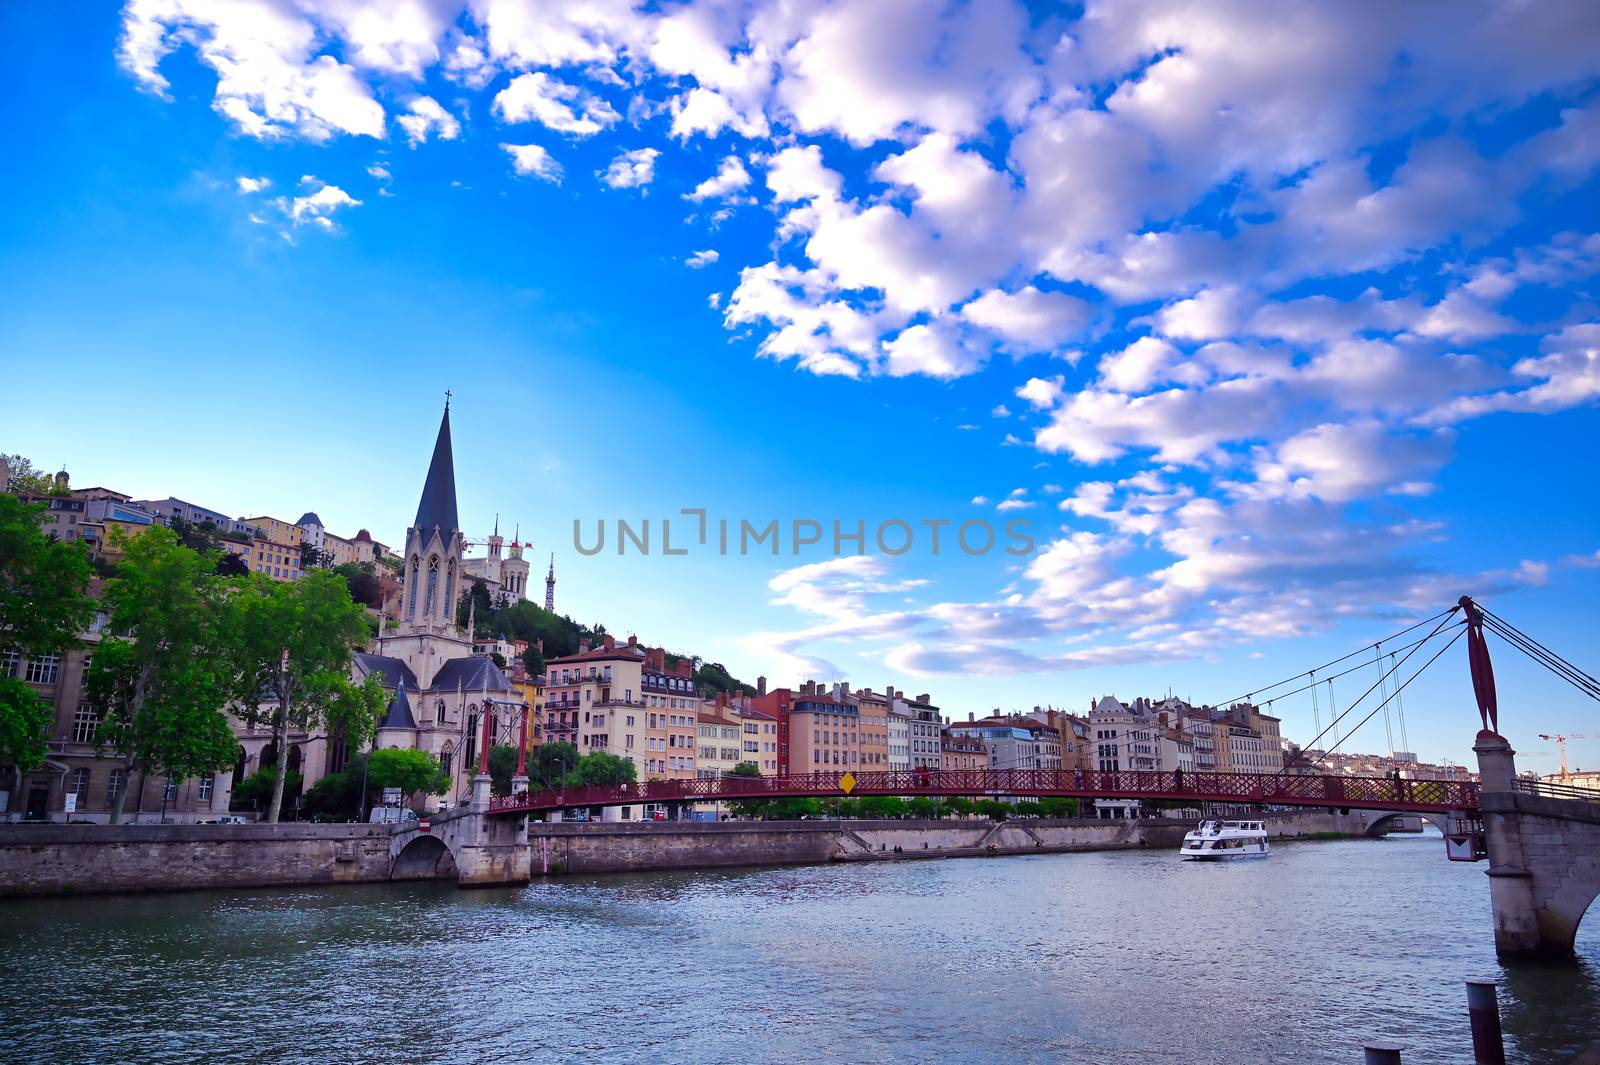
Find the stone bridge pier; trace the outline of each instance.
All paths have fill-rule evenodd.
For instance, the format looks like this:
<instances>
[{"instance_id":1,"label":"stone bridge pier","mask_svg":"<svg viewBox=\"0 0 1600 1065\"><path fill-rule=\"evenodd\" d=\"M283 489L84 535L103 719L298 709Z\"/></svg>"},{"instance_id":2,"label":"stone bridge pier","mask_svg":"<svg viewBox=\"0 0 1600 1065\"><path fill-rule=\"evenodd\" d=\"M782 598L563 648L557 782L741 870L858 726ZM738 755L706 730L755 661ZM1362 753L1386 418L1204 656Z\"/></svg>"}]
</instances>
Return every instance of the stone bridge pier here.
<instances>
[{"instance_id":1,"label":"stone bridge pier","mask_svg":"<svg viewBox=\"0 0 1600 1065\"><path fill-rule=\"evenodd\" d=\"M456 878L461 887L485 887L527 883L530 879L530 856L526 817L487 817L492 780L485 774L474 777L471 802L431 818L429 832L420 831L414 822L397 832L391 842L391 880ZM526 790L525 777L512 781L515 790Z\"/></svg>"},{"instance_id":2,"label":"stone bridge pier","mask_svg":"<svg viewBox=\"0 0 1600 1065\"><path fill-rule=\"evenodd\" d=\"M1479 733L1475 747L1481 775L1480 810L1486 836L1496 949L1503 956L1572 958L1576 931L1586 911L1600 893L1600 804L1580 798L1557 798L1518 789L1513 750L1504 738L1487 730Z\"/></svg>"}]
</instances>

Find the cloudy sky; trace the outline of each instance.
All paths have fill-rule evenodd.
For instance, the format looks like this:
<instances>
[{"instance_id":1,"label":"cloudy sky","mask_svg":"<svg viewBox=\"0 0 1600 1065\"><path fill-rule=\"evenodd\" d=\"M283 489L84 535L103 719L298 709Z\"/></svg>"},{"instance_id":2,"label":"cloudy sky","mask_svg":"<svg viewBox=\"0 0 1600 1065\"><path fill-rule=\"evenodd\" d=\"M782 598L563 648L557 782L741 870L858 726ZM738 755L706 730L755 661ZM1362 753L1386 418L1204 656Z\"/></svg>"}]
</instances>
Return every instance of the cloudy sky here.
<instances>
[{"instance_id":1,"label":"cloudy sky","mask_svg":"<svg viewBox=\"0 0 1600 1065\"><path fill-rule=\"evenodd\" d=\"M1588 3L1406 4L1230 4L652 3L497 0L133 0L122 7L0 7L6 40L26 41L3 74L12 128L0 289L7 406L0 447L138 495L176 495L236 514L318 512L337 530L402 541L446 389L453 389L460 496L469 536L519 528L540 561L556 552L562 610L785 682L806 674L932 692L953 713L1049 703L1081 710L1102 691L1222 700L1371 641L1470 592L1582 661L1597 640L1596 421L1600 8ZM869 553L834 559L830 537L798 554L660 556L659 523L689 506L729 520L865 523ZM1596 710L1500 652L1507 728L1535 767L1554 768L1538 731L1581 730ZM1413 748L1463 760L1475 727L1460 645L1407 694ZM578 557L572 524L651 519L656 555ZM972 519L1025 522L1038 547L1030 556L952 551L948 531ZM877 552L870 531L895 518L919 531L906 554ZM1312 707L1304 696L1276 707L1295 738L1309 738ZM1352 745L1383 750L1382 719ZM936 558L924 522L950 521Z\"/></svg>"}]
</instances>

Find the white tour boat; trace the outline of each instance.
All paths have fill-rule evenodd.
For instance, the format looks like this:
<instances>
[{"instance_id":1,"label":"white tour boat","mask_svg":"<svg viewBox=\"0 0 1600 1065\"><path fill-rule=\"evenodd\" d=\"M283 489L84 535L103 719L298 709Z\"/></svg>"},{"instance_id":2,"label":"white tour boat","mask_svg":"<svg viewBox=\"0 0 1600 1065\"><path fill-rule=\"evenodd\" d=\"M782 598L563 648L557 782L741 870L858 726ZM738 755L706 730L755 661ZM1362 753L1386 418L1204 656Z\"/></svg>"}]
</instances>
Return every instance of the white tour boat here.
<instances>
[{"instance_id":1,"label":"white tour boat","mask_svg":"<svg viewBox=\"0 0 1600 1065\"><path fill-rule=\"evenodd\" d=\"M1184 859L1203 860L1225 860L1267 856L1270 850L1266 831L1261 821L1225 820L1201 822L1197 829L1186 834L1180 853Z\"/></svg>"}]
</instances>

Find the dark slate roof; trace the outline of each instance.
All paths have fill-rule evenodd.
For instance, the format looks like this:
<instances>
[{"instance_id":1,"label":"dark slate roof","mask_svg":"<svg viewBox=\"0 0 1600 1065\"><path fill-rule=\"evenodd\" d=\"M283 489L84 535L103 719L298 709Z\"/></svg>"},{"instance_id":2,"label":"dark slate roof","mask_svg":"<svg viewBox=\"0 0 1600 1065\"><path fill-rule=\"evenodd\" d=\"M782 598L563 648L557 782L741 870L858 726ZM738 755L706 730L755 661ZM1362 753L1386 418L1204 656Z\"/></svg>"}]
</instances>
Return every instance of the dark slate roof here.
<instances>
[{"instance_id":1,"label":"dark slate roof","mask_svg":"<svg viewBox=\"0 0 1600 1065\"><path fill-rule=\"evenodd\" d=\"M315 512L306 512L296 523L297 526L305 526L309 524L314 524L318 526L323 526L321 519Z\"/></svg>"},{"instance_id":2,"label":"dark slate roof","mask_svg":"<svg viewBox=\"0 0 1600 1065\"><path fill-rule=\"evenodd\" d=\"M477 691L510 691L510 685L501 669L488 657L470 657L451 660L445 663L433 680L432 689L436 691L459 689Z\"/></svg>"},{"instance_id":3,"label":"dark slate roof","mask_svg":"<svg viewBox=\"0 0 1600 1065\"><path fill-rule=\"evenodd\" d=\"M458 529L456 494L453 471L453 456L448 408L445 409L416 517L415 525L421 528L425 537L430 529L437 527L447 535Z\"/></svg>"},{"instance_id":4,"label":"dark slate roof","mask_svg":"<svg viewBox=\"0 0 1600 1065\"><path fill-rule=\"evenodd\" d=\"M385 687L393 689L398 687L403 683L415 691L419 686L416 676L404 661L394 658L362 652L357 652L355 656L357 661L367 673L377 673Z\"/></svg>"},{"instance_id":5,"label":"dark slate roof","mask_svg":"<svg viewBox=\"0 0 1600 1065\"><path fill-rule=\"evenodd\" d=\"M397 690L389 706L387 714L380 728L395 728L416 729L417 727L403 683Z\"/></svg>"}]
</instances>

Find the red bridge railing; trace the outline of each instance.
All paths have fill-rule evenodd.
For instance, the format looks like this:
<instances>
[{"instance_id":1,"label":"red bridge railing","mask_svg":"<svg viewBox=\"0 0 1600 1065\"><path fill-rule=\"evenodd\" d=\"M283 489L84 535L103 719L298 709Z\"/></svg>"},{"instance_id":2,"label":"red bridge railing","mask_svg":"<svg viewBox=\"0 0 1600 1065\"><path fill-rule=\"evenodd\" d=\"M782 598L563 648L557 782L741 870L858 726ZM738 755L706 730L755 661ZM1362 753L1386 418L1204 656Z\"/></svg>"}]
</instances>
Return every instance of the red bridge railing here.
<instances>
[{"instance_id":1,"label":"red bridge railing","mask_svg":"<svg viewBox=\"0 0 1600 1065\"><path fill-rule=\"evenodd\" d=\"M1479 787L1473 782L1313 775L1131 771L1116 772L1027 769L974 769L970 770L905 770L855 773L851 796L1007 796L1171 800L1272 805L1295 805L1428 812L1477 809ZM583 807L810 797L834 798L847 796L839 773L786 776L659 780L611 786L572 788L494 797L488 811L492 815L522 814Z\"/></svg>"}]
</instances>

